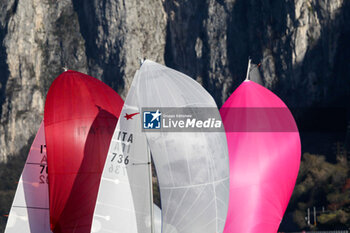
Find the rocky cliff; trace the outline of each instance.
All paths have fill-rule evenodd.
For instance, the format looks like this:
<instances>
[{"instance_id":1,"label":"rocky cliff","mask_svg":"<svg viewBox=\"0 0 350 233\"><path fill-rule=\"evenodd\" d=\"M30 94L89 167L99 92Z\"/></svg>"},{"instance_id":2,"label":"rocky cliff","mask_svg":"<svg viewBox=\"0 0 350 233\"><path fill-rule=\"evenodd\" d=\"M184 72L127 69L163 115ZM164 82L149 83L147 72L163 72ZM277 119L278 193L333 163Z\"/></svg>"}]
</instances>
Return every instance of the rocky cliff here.
<instances>
[{"instance_id":1,"label":"rocky cliff","mask_svg":"<svg viewBox=\"0 0 350 233\"><path fill-rule=\"evenodd\" d=\"M345 0L299 0L289 1L253 0L146 0L142 1L82 0L21 0L0 0L0 160L4 160L9 156L18 154L22 147L30 143L41 121L46 92L54 78L62 72L64 67L87 73L102 80L111 86L122 96L126 95L134 74L139 65L138 58L146 57L186 73L201 83L214 97L220 106L228 96L244 78L248 56L251 56L254 62L260 62L266 86L277 93L291 106L326 106L333 103L344 104L349 97L350 81L347 66L350 56L350 2Z\"/></svg>"}]
</instances>

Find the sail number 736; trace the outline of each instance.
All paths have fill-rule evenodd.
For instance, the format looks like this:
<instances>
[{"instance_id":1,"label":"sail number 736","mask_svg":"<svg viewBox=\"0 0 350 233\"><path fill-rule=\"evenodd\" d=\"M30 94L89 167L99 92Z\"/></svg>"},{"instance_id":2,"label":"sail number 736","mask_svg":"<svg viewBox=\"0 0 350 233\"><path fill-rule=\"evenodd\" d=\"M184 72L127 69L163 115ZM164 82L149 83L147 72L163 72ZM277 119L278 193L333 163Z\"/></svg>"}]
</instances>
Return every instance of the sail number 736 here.
<instances>
[{"instance_id":1,"label":"sail number 736","mask_svg":"<svg viewBox=\"0 0 350 233\"><path fill-rule=\"evenodd\" d=\"M111 162L115 161L120 164L125 163L123 164L127 165L129 164L129 160L127 155L119 154L115 153L111 153L113 154L112 160L111 158Z\"/></svg>"}]
</instances>

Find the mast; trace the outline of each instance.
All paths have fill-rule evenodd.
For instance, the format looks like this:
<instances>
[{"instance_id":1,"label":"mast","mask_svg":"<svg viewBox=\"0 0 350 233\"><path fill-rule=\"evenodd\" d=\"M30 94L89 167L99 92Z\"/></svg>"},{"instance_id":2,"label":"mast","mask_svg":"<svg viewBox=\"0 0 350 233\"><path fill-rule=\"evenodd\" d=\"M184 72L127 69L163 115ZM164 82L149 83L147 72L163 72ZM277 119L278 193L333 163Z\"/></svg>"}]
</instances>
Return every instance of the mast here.
<instances>
[{"instance_id":1,"label":"mast","mask_svg":"<svg viewBox=\"0 0 350 233\"><path fill-rule=\"evenodd\" d=\"M248 62L248 66L246 75L246 79L244 80L249 80L249 75L251 63L251 59L249 58Z\"/></svg>"}]
</instances>

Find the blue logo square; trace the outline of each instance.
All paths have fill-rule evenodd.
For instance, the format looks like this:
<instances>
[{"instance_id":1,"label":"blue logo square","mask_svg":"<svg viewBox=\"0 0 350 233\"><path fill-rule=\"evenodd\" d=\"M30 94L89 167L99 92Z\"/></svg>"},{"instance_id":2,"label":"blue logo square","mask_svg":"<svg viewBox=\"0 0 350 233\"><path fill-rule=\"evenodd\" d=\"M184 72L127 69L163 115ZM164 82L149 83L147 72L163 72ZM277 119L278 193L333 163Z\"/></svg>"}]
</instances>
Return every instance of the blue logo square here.
<instances>
[{"instance_id":1,"label":"blue logo square","mask_svg":"<svg viewBox=\"0 0 350 233\"><path fill-rule=\"evenodd\" d=\"M161 127L161 111L160 113L158 109L157 111L144 111L143 114L143 128L146 129L160 129Z\"/></svg>"}]
</instances>

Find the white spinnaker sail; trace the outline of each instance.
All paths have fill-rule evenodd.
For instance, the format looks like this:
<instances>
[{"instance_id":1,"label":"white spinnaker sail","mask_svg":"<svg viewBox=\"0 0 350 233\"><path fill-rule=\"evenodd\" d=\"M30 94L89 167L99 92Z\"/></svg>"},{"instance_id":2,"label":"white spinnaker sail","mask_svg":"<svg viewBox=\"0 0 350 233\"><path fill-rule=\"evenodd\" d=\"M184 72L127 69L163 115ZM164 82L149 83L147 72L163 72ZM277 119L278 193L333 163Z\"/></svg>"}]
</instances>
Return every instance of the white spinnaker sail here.
<instances>
[{"instance_id":1,"label":"white spinnaker sail","mask_svg":"<svg viewBox=\"0 0 350 233\"><path fill-rule=\"evenodd\" d=\"M13 203L10 212L5 231L5 233L50 233L49 206L47 170L46 155L44 125L42 121L38 132L31 147L20 179L18 185Z\"/></svg>"},{"instance_id":2,"label":"white spinnaker sail","mask_svg":"<svg viewBox=\"0 0 350 233\"><path fill-rule=\"evenodd\" d=\"M111 143L109 152L103 172L92 225L92 232L106 232L150 233L159 231L152 221L152 204L150 177L150 161L148 153L150 147L158 175L162 204L162 233L222 233L226 217L229 191L229 173L226 137L224 132L207 133L201 132L172 132L144 133L141 129L141 108L146 107L217 107L211 96L195 81L183 74L150 61L145 61L140 70L135 76L127 97ZM121 172L117 173L112 169L116 166L121 167ZM159 224L159 212L155 212L156 220ZM128 138L132 135L133 140L128 143ZM116 163L116 159L121 162L121 164ZM125 159L129 161L125 166ZM132 115L132 119L126 120Z\"/></svg>"},{"instance_id":3,"label":"white spinnaker sail","mask_svg":"<svg viewBox=\"0 0 350 233\"><path fill-rule=\"evenodd\" d=\"M225 132L161 132L146 132L147 140L151 150L154 163L157 171L162 205L162 233L219 233L223 231L227 212L229 193L229 171L228 152ZM196 81L181 73L156 63L146 60L139 70L137 86L137 94L140 107L152 107L156 108L163 107L210 107L217 108L213 98Z\"/></svg>"},{"instance_id":4,"label":"white spinnaker sail","mask_svg":"<svg viewBox=\"0 0 350 233\"><path fill-rule=\"evenodd\" d=\"M94 214L92 228L91 232L106 233L115 232L126 233L151 233L152 207L151 187L150 182L151 178L150 169L151 164L149 156L145 134L141 132L140 116L140 112L135 85L138 81L138 75L136 74L123 108L112 139L102 176Z\"/></svg>"}]
</instances>

